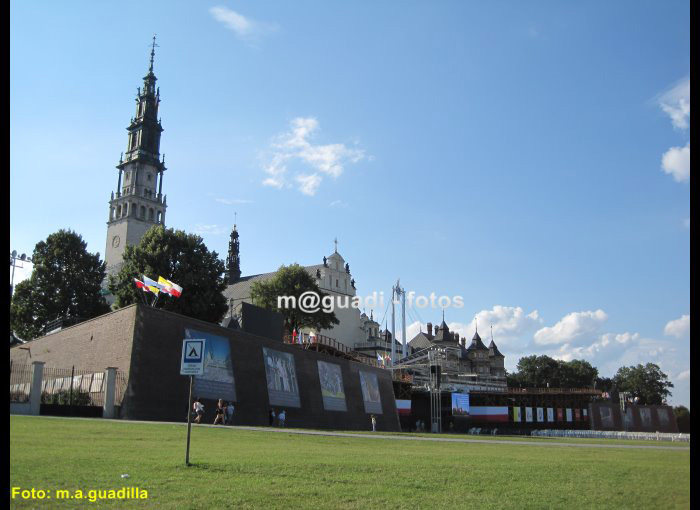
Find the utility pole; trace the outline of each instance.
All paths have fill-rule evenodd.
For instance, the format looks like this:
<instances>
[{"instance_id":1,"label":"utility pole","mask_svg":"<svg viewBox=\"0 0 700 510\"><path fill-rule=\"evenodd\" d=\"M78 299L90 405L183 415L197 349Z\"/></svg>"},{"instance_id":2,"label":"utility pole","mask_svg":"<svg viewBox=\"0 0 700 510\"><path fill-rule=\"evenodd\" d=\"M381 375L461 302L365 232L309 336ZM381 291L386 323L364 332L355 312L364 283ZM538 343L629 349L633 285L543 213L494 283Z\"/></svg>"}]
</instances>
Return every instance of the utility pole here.
<instances>
[{"instance_id":1,"label":"utility pole","mask_svg":"<svg viewBox=\"0 0 700 510\"><path fill-rule=\"evenodd\" d=\"M395 298L397 289L397 285L392 287L391 309L392 311L392 323L391 354L391 367L393 368L395 360L396 353L395 352L395 342L396 334L395 336L396 331L395 324Z\"/></svg>"},{"instance_id":2,"label":"utility pole","mask_svg":"<svg viewBox=\"0 0 700 510\"><path fill-rule=\"evenodd\" d=\"M405 288L401 288L402 302L402 339L403 343L402 350L402 358L406 358L408 354L407 349L407 344L408 342L406 328L406 319L405 314L406 310L405 305L406 307L406 295Z\"/></svg>"}]
</instances>

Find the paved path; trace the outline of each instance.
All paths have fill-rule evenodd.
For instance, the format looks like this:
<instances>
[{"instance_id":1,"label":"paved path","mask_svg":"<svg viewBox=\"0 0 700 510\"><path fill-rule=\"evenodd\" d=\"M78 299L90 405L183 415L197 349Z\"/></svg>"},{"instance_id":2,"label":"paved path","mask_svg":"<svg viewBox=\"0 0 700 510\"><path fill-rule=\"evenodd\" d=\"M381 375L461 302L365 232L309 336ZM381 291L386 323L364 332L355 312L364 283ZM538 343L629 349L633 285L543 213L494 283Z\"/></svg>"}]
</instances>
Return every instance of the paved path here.
<instances>
[{"instance_id":1,"label":"paved path","mask_svg":"<svg viewBox=\"0 0 700 510\"><path fill-rule=\"evenodd\" d=\"M648 445L611 443L557 442L542 438L531 440L467 439L468 438L428 437L405 434L387 435L379 433L364 434L303 429L298 429L271 427L239 426L225 426L206 424L193 424L194 427L220 428L227 429L292 434L351 438L395 440L402 441L425 441L457 443L491 444L548 447L606 448L689 451L691 446ZM186 426L184 422L145 421L112 419L63 417L41 416L41 418L55 418L85 420L107 421L125 424L133 423L146 424L160 424Z\"/></svg>"}]
</instances>

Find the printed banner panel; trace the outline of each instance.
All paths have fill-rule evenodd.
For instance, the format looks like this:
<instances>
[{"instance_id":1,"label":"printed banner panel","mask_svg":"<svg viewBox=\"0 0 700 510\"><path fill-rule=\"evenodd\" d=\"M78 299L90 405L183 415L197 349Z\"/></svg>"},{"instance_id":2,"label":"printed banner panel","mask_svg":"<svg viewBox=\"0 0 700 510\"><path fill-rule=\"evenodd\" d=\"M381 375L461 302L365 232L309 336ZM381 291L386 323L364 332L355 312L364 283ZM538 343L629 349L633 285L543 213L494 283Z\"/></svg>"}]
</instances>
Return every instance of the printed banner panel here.
<instances>
[{"instance_id":1,"label":"printed banner panel","mask_svg":"<svg viewBox=\"0 0 700 510\"><path fill-rule=\"evenodd\" d=\"M540 423L544 422L544 409L538 406L536 416L537 414L537 422L541 422Z\"/></svg>"},{"instance_id":2,"label":"printed banner panel","mask_svg":"<svg viewBox=\"0 0 700 510\"><path fill-rule=\"evenodd\" d=\"M571 408L567 408L566 411L566 420L567 422L571 422L572 420L572 410Z\"/></svg>"},{"instance_id":3,"label":"printed banner panel","mask_svg":"<svg viewBox=\"0 0 700 510\"><path fill-rule=\"evenodd\" d=\"M600 406L599 409L601 420L602 427L609 428L614 428L614 422L612 408L609 406ZM630 416L631 418L631 413Z\"/></svg>"},{"instance_id":4,"label":"printed banner panel","mask_svg":"<svg viewBox=\"0 0 700 510\"><path fill-rule=\"evenodd\" d=\"M382 414L381 398L376 374L371 372L359 371L362 392L365 410L366 413L378 414Z\"/></svg>"},{"instance_id":5,"label":"printed banner panel","mask_svg":"<svg viewBox=\"0 0 700 510\"><path fill-rule=\"evenodd\" d=\"M318 360L318 369L321 386L321 390L324 408L326 411L347 411L341 368L340 365Z\"/></svg>"},{"instance_id":6,"label":"printed banner panel","mask_svg":"<svg viewBox=\"0 0 700 510\"><path fill-rule=\"evenodd\" d=\"M533 408L531 407L526 407L525 410L525 414L526 422L532 422L533 420Z\"/></svg>"},{"instance_id":7,"label":"printed banner panel","mask_svg":"<svg viewBox=\"0 0 700 510\"><path fill-rule=\"evenodd\" d=\"M564 420L563 415L563 409L561 408L557 408L557 421L562 421Z\"/></svg>"},{"instance_id":8,"label":"printed banner panel","mask_svg":"<svg viewBox=\"0 0 700 510\"><path fill-rule=\"evenodd\" d=\"M547 421L550 422L554 422L554 408L547 408Z\"/></svg>"},{"instance_id":9,"label":"printed banner panel","mask_svg":"<svg viewBox=\"0 0 700 510\"><path fill-rule=\"evenodd\" d=\"M642 424L642 427L647 428L651 427L652 425L651 409L646 407L640 407L639 410L641 420Z\"/></svg>"},{"instance_id":10,"label":"printed banner panel","mask_svg":"<svg viewBox=\"0 0 700 510\"><path fill-rule=\"evenodd\" d=\"M519 407L513 407L513 421L516 422L520 422L521 420L521 412L520 414L521 408Z\"/></svg>"},{"instance_id":11,"label":"printed banner panel","mask_svg":"<svg viewBox=\"0 0 700 510\"><path fill-rule=\"evenodd\" d=\"M451 404L453 416L470 416L470 408L469 393L451 393L452 400L452 404Z\"/></svg>"},{"instance_id":12,"label":"printed banner panel","mask_svg":"<svg viewBox=\"0 0 700 510\"><path fill-rule=\"evenodd\" d=\"M203 374L194 376L193 397L215 399L222 399L226 401L236 401L236 393L231 354L230 344L227 338L196 330L185 328L185 339L205 339L204 362Z\"/></svg>"},{"instance_id":13,"label":"printed banner panel","mask_svg":"<svg viewBox=\"0 0 700 510\"><path fill-rule=\"evenodd\" d=\"M396 399L396 404L397 410L400 415L410 415L411 413L411 400L405 399Z\"/></svg>"},{"instance_id":14,"label":"printed banner panel","mask_svg":"<svg viewBox=\"0 0 700 510\"><path fill-rule=\"evenodd\" d=\"M470 406L470 415L473 422L509 422L509 408L506 406Z\"/></svg>"},{"instance_id":15,"label":"printed banner panel","mask_svg":"<svg viewBox=\"0 0 700 510\"><path fill-rule=\"evenodd\" d=\"M285 406L290 407L300 407L300 398L293 354L262 347L266 373L269 401L271 405Z\"/></svg>"}]
</instances>

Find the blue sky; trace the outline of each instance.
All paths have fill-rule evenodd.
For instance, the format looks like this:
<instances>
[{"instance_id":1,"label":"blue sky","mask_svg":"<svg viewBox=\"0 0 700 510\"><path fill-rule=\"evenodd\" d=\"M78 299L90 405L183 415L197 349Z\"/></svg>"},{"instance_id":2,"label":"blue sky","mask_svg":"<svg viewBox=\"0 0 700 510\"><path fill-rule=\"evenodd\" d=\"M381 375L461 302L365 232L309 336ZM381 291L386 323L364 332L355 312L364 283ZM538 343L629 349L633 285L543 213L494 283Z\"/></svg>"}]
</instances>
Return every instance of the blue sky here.
<instances>
[{"instance_id":1,"label":"blue sky","mask_svg":"<svg viewBox=\"0 0 700 510\"><path fill-rule=\"evenodd\" d=\"M544 353L566 359L587 358L607 376L623 365L656 361L676 385L672 402L689 405L689 2L417 2L307 2L265 1L71 3L11 1L10 64L10 247L24 253L59 227L82 233L90 251L104 253L109 195L117 186L117 163L126 146L126 127L134 111L134 96L147 70L150 39L158 34L155 70L161 90L162 145L167 167L163 185L168 201L166 225L202 235L208 247L224 256L236 211L244 275L265 272L287 263L315 264L332 252L335 237L362 294L389 290L396 279L416 294L463 295L464 308L445 310L446 322L470 339L475 316L485 338L490 324L510 370L521 355ZM441 321L441 310L427 308L409 312L412 333L422 324Z\"/></svg>"}]
</instances>

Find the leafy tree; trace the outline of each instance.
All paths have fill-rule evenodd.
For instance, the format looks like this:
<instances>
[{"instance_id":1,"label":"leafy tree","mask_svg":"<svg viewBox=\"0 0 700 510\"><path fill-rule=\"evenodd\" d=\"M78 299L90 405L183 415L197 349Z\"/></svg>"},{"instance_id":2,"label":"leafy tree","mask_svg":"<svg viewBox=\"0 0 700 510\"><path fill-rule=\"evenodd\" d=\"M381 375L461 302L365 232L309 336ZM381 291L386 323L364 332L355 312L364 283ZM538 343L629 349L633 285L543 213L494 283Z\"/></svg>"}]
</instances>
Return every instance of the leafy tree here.
<instances>
[{"instance_id":1,"label":"leafy tree","mask_svg":"<svg viewBox=\"0 0 700 510\"><path fill-rule=\"evenodd\" d=\"M690 433L690 410L683 406L675 406L673 410L678 426L679 432L684 433Z\"/></svg>"},{"instance_id":2,"label":"leafy tree","mask_svg":"<svg viewBox=\"0 0 700 510\"><path fill-rule=\"evenodd\" d=\"M301 266L296 263L289 266L281 266L275 276L268 281L254 282L251 288L251 297L255 305L280 313L284 316L285 330L290 332L299 327L313 328L317 330L324 329L329 329L339 322L334 312L325 312L321 306L314 312L301 310L296 302L297 307L278 307L278 296L293 296L297 301L304 292L312 292L317 294L321 300L328 295L321 291L314 278Z\"/></svg>"},{"instance_id":3,"label":"leafy tree","mask_svg":"<svg viewBox=\"0 0 700 510\"><path fill-rule=\"evenodd\" d=\"M211 322L218 323L228 308L226 300L222 293L225 288L223 275L225 267L215 251L209 251L199 236L179 230L167 229L159 225L151 228L144 235L138 245L126 246L123 256L123 265L116 276L109 275L109 289L115 297L114 308L120 308L148 298L156 307L191 317ZM159 295L157 301L152 294L146 294L134 284L134 278L141 278L144 274L154 280L161 276L183 287L182 295L176 298L166 295Z\"/></svg>"},{"instance_id":4,"label":"leafy tree","mask_svg":"<svg viewBox=\"0 0 700 510\"><path fill-rule=\"evenodd\" d=\"M615 391L613 379L608 377L597 377L595 381L595 388L603 392L611 392Z\"/></svg>"},{"instance_id":5,"label":"leafy tree","mask_svg":"<svg viewBox=\"0 0 700 510\"><path fill-rule=\"evenodd\" d=\"M663 373L658 365L651 363L644 365L640 364L636 366L625 367L621 367L613 378L614 384L618 391L626 392L630 392L633 397L639 397L639 404L644 405L657 405L662 404L667 397L671 395L669 388L673 388L673 384L668 380L667 375Z\"/></svg>"},{"instance_id":6,"label":"leafy tree","mask_svg":"<svg viewBox=\"0 0 700 510\"><path fill-rule=\"evenodd\" d=\"M585 360L573 360L568 362L557 360L545 355L540 356L533 355L520 358L517 367L517 372L508 376L507 380L508 386L537 387L560 387L571 388L592 387L598 376L598 370Z\"/></svg>"},{"instance_id":7,"label":"leafy tree","mask_svg":"<svg viewBox=\"0 0 700 510\"><path fill-rule=\"evenodd\" d=\"M16 286L10 309L10 318L11 328L19 337L28 340L39 336L48 322L60 318L75 318L88 319L108 312L109 308L101 293L101 285L105 275L105 264L100 260L99 253L93 255L87 251L87 245L80 235L70 230L60 230L36 245L33 254L33 271L31 277Z\"/></svg>"}]
</instances>

